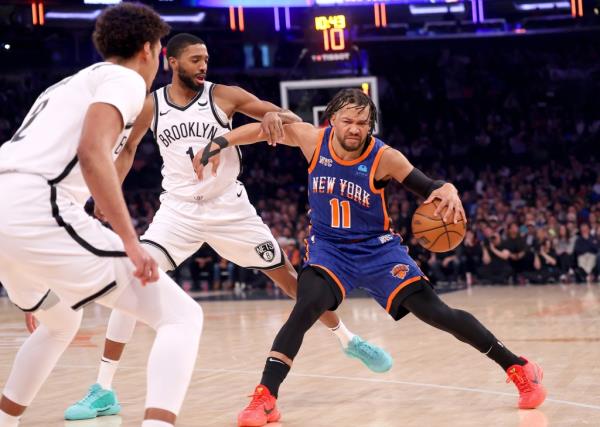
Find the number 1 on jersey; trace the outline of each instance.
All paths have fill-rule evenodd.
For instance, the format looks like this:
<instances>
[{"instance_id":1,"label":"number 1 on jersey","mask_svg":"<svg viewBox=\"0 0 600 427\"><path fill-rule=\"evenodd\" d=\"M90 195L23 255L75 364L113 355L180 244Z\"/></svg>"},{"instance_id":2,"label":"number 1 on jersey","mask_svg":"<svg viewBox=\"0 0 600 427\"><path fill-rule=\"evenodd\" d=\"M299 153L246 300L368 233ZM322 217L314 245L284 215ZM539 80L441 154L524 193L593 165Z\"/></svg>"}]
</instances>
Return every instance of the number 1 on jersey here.
<instances>
[{"instance_id":1,"label":"number 1 on jersey","mask_svg":"<svg viewBox=\"0 0 600 427\"><path fill-rule=\"evenodd\" d=\"M350 202L346 200L341 202L336 198L332 198L334 199L330 199L331 211L331 228L340 228L340 223L341 221L341 227L347 229L351 228L351 221ZM340 204L341 205L341 216L340 214ZM342 220L340 221L340 215Z\"/></svg>"}]
</instances>

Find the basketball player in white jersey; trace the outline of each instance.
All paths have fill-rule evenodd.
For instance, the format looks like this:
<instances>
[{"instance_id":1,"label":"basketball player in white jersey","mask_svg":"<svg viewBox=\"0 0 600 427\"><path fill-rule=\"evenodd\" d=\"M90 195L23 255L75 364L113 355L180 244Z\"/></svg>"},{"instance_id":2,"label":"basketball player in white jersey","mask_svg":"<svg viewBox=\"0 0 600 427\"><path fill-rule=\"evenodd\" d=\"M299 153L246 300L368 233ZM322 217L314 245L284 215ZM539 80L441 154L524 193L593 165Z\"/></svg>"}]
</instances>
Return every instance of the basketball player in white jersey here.
<instances>
[{"instance_id":1,"label":"basketball player in white jersey","mask_svg":"<svg viewBox=\"0 0 600 427\"><path fill-rule=\"evenodd\" d=\"M206 80L209 55L205 43L194 35L182 33L172 37L167 46L167 55L173 72L172 83L155 91L147 100L123 152L116 162L121 180L125 178L131 166L137 145L149 127L159 147L164 164L162 171L164 192L161 196L161 205L147 231L141 238L141 242L163 270L172 270L197 251L206 242L223 257L243 267L261 270L289 295L295 297L297 275L270 231L249 201L244 186L237 179L241 167L239 151L235 148L223 150L218 176L214 177L209 173L201 182L195 175L192 163L195 154L202 150L214 138L229 132L233 114L238 112L262 121L262 128L275 144L283 134L283 123L302 121L296 115L260 99L238 87L213 84ZM101 361L97 381L83 399L67 409L65 419L87 419L101 415L119 413L120 406L112 387L112 381L125 345L130 339L135 327L136 319L118 310L113 310L109 322L103 357ZM332 311L320 318L338 337L346 354L358 358L374 371L383 372L391 367L391 358L386 352L352 334Z\"/></svg>"},{"instance_id":2,"label":"basketball player in white jersey","mask_svg":"<svg viewBox=\"0 0 600 427\"><path fill-rule=\"evenodd\" d=\"M197 354L203 318L199 305L183 292L165 273L159 270L156 262L139 243L123 197L114 161L122 149L133 124L143 107L145 96L156 74L161 47L160 38L168 34L169 26L150 8L140 4L124 3L103 11L96 23L93 40L105 61L88 67L50 87L38 97L21 126L11 139L0 147L0 278L12 302L25 311L34 312L40 324L19 349L0 401L0 427L14 427L75 335L82 318L83 306L93 301L119 310L140 320L156 330L156 337L148 360L146 406L143 427L167 427L174 424L188 387ZM86 214L82 204L91 194L102 209L114 232Z\"/></svg>"}]
</instances>

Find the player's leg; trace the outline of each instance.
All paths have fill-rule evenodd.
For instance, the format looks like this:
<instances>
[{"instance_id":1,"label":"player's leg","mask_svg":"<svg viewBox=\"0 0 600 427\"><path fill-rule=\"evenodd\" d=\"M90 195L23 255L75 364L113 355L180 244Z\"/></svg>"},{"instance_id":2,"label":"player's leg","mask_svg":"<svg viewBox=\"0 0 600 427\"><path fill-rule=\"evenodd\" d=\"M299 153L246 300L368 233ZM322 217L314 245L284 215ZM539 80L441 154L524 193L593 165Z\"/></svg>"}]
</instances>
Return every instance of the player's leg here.
<instances>
[{"instance_id":1,"label":"player's leg","mask_svg":"<svg viewBox=\"0 0 600 427\"><path fill-rule=\"evenodd\" d=\"M0 402L0 427L17 427L18 419L30 404L54 367L60 357L71 342L80 326L83 310L75 311L67 304L60 301L55 294L50 292L40 307L35 311L35 315L39 322L39 326L27 339L20 348L16 356Z\"/></svg>"},{"instance_id":2,"label":"player's leg","mask_svg":"<svg viewBox=\"0 0 600 427\"><path fill-rule=\"evenodd\" d=\"M350 357L357 358L373 371L379 373L387 371L391 368L393 361L391 357L386 351L375 345L364 340L359 336L351 332L345 325L337 314L333 311L326 311L319 319L339 340L345 354ZM287 258L284 252L285 261L285 265L271 270L263 270L263 272L291 297L295 299L298 285L297 279L298 277L297 273Z\"/></svg>"},{"instance_id":3,"label":"player's leg","mask_svg":"<svg viewBox=\"0 0 600 427\"><path fill-rule=\"evenodd\" d=\"M310 328L325 311L336 309L342 299L341 291L326 278L323 273L312 267L308 267L302 272L298 283L297 298L293 309L288 319L277 335L266 361L260 384L256 387L251 403L238 415L238 426L262 426L270 422L275 422L281 417L276 407L276 401L280 384L284 381L300 348L305 334Z\"/></svg>"},{"instance_id":4,"label":"player's leg","mask_svg":"<svg viewBox=\"0 0 600 427\"><path fill-rule=\"evenodd\" d=\"M269 270L261 270L266 275L280 288L289 296L294 299L296 299L298 274L284 253L285 265ZM348 346L348 343L355 335L347 329L336 313L332 311L327 311L318 319L333 332L334 332L344 347Z\"/></svg>"},{"instance_id":5,"label":"player's leg","mask_svg":"<svg viewBox=\"0 0 600 427\"><path fill-rule=\"evenodd\" d=\"M510 380L514 382L520 392L519 407L523 409L537 407L544 401L546 394L545 388L541 384L543 373L542 369L536 364L514 354L471 314L463 310L451 308L441 300L426 281L422 280L421 290L407 296L401 303L404 308L413 313L416 317L430 325L451 334L460 340L472 346L497 363L508 375Z\"/></svg>"},{"instance_id":6,"label":"player's leg","mask_svg":"<svg viewBox=\"0 0 600 427\"><path fill-rule=\"evenodd\" d=\"M203 315L200 306L194 301L161 270L158 282L143 287L136 279L131 283L116 297L109 295L98 300L99 303L111 307L136 318L156 330L156 337L148 360L147 377L146 412L143 427L155 425L159 422L174 424L187 390L195 362L203 321Z\"/></svg>"},{"instance_id":7,"label":"player's leg","mask_svg":"<svg viewBox=\"0 0 600 427\"><path fill-rule=\"evenodd\" d=\"M66 409L64 415L65 420L81 420L93 418L100 416L114 415L119 413L121 409L116 393L112 388L112 383L125 347L131 338L136 324L136 318L114 308L109 319L102 357L100 361L96 383L90 386L86 395L80 400Z\"/></svg>"},{"instance_id":8,"label":"player's leg","mask_svg":"<svg viewBox=\"0 0 600 427\"><path fill-rule=\"evenodd\" d=\"M66 420L83 420L105 415L113 415L119 413L121 409L116 393L111 386L125 347L130 340L135 329L136 322L135 318L118 310L114 309L111 313L108 324L103 354L100 361L96 383L90 386L86 395L80 400L66 409L64 416ZM175 218L175 210L168 203L162 205L156 214L151 225L141 239L144 248L157 262L159 267L164 271L171 271L181 262L198 249L202 244L183 230L183 220Z\"/></svg>"}]
</instances>

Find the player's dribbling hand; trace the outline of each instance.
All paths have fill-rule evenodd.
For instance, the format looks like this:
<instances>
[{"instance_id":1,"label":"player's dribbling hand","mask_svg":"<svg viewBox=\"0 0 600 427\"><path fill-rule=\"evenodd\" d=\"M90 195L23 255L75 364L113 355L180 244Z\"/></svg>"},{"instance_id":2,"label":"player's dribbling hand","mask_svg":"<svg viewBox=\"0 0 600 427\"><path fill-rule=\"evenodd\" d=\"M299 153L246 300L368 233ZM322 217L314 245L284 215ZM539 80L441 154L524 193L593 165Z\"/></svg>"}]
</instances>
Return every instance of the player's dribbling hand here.
<instances>
[{"instance_id":1,"label":"player's dribbling hand","mask_svg":"<svg viewBox=\"0 0 600 427\"><path fill-rule=\"evenodd\" d=\"M272 146L275 146L283 141L284 136L283 123L277 112L270 112L265 114L261 123L261 133L265 135L267 139L267 143Z\"/></svg>"},{"instance_id":2,"label":"player's dribbling hand","mask_svg":"<svg viewBox=\"0 0 600 427\"><path fill-rule=\"evenodd\" d=\"M33 333L37 328L37 324L38 324L36 319L32 313L25 313L25 321L27 329L30 333Z\"/></svg>"},{"instance_id":3,"label":"player's dribbling hand","mask_svg":"<svg viewBox=\"0 0 600 427\"><path fill-rule=\"evenodd\" d=\"M434 213L435 216L439 216L445 209L445 213L442 219L444 222L448 222L452 220L455 224L462 218L466 224L467 220L462 203L458 195L458 192L455 186L449 183L445 183L442 187L438 188L432 192L425 202L425 204L433 202L434 199L439 199L440 201Z\"/></svg>"},{"instance_id":4,"label":"player's dribbling hand","mask_svg":"<svg viewBox=\"0 0 600 427\"><path fill-rule=\"evenodd\" d=\"M139 279L143 287L148 283L156 282L159 278L158 265L156 261L145 251L136 239L129 244L125 243L125 251L135 267L134 276Z\"/></svg>"}]
</instances>

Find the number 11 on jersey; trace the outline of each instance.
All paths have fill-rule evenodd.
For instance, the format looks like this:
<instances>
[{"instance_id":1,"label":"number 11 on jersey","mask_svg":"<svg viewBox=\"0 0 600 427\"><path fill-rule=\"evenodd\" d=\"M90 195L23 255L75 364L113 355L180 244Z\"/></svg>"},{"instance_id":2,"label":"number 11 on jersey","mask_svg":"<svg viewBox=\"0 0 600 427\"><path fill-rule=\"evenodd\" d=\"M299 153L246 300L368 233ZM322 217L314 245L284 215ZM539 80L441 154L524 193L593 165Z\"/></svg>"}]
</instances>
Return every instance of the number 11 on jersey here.
<instances>
[{"instance_id":1,"label":"number 11 on jersey","mask_svg":"<svg viewBox=\"0 0 600 427\"><path fill-rule=\"evenodd\" d=\"M340 221L341 223L341 227L347 229L351 228L351 221L350 202L346 200L341 202L336 198L330 199L331 213L331 228L340 228ZM340 213L340 205L341 207L341 216Z\"/></svg>"}]
</instances>

